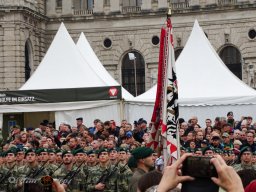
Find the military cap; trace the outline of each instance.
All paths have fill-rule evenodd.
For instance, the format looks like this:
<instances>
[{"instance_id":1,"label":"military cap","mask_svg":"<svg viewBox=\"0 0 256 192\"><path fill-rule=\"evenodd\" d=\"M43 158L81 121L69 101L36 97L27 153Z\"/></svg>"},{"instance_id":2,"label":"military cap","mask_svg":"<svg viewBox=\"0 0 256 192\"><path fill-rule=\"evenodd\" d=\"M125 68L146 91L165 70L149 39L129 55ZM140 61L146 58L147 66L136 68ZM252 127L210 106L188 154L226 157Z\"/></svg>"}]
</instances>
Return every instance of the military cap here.
<instances>
[{"instance_id":1,"label":"military cap","mask_svg":"<svg viewBox=\"0 0 256 192\"><path fill-rule=\"evenodd\" d=\"M75 155L79 153L84 153L85 155L85 151L81 148L79 148L73 151L73 155Z\"/></svg>"},{"instance_id":2,"label":"military cap","mask_svg":"<svg viewBox=\"0 0 256 192\"><path fill-rule=\"evenodd\" d=\"M33 149L31 148L27 150L26 149L25 156L29 153L31 152L36 154L36 149Z\"/></svg>"},{"instance_id":3,"label":"military cap","mask_svg":"<svg viewBox=\"0 0 256 192\"><path fill-rule=\"evenodd\" d=\"M136 160L146 158L152 155L153 152L154 154L154 152L151 148L145 147L139 147L135 149L132 151L132 156L136 159L138 159Z\"/></svg>"},{"instance_id":4,"label":"military cap","mask_svg":"<svg viewBox=\"0 0 256 192\"><path fill-rule=\"evenodd\" d=\"M211 146L209 146L203 149L203 155L204 155L206 151L210 150L214 151L214 148Z\"/></svg>"},{"instance_id":5,"label":"military cap","mask_svg":"<svg viewBox=\"0 0 256 192\"><path fill-rule=\"evenodd\" d=\"M195 148L195 152L198 151L203 151L202 148Z\"/></svg>"},{"instance_id":6,"label":"military cap","mask_svg":"<svg viewBox=\"0 0 256 192\"><path fill-rule=\"evenodd\" d=\"M97 151L95 150L89 150L87 153L87 155L93 154L97 154Z\"/></svg>"},{"instance_id":7,"label":"military cap","mask_svg":"<svg viewBox=\"0 0 256 192\"><path fill-rule=\"evenodd\" d=\"M62 153L62 150L60 149L56 149L55 151L56 155L58 153Z\"/></svg>"},{"instance_id":8,"label":"military cap","mask_svg":"<svg viewBox=\"0 0 256 192\"><path fill-rule=\"evenodd\" d=\"M109 148L109 152L115 151L118 152L119 150L120 149L115 147L110 149Z\"/></svg>"},{"instance_id":9,"label":"military cap","mask_svg":"<svg viewBox=\"0 0 256 192\"><path fill-rule=\"evenodd\" d=\"M252 147L247 146L243 147L240 151L240 155L241 155L245 152L251 152L252 154L252 149L250 148Z\"/></svg>"},{"instance_id":10,"label":"military cap","mask_svg":"<svg viewBox=\"0 0 256 192\"><path fill-rule=\"evenodd\" d=\"M76 120L80 120L83 121L83 118L82 117L78 117L77 119L76 117Z\"/></svg>"},{"instance_id":11,"label":"military cap","mask_svg":"<svg viewBox=\"0 0 256 192\"><path fill-rule=\"evenodd\" d=\"M230 155L234 154L234 151L232 150L228 150L228 155Z\"/></svg>"},{"instance_id":12,"label":"military cap","mask_svg":"<svg viewBox=\"0 0 256 192\"><path fill-rule=\"evenodd\" d=\"M39 148L36 152L36 154L40 155L40 153L45 152L49 153L48 149L46 148Z\"/></svg>"},{"instance_id":13,"label":"military cap","mask_svg":"<svg viewBox=\"0 0 256 192\"><path fill-rule=\"evenodd\" d=\"M48 153L56 153L54 149L48 149L48 151L47 149Z\"/></svg>"},{"instance_id":14,"label":"military cap","mask_svg":"<svg viewBox=\"0 0 256 192\"><path fill-rule=\"evenodd\" d=\"M17 153L17 148L16 147L12 147L5 152L5 156L9 153L13 153L15 156Z\"/></svg>"},{"instance_id":15,"label":"military cap","mask_svg":"<svg viewBox=\"0 0 256 192\"><path fill-rule=\"evenodd\" d=\"M124 147L120 147L119 150L119 152L123 151L127 152L128 150L128 149Z\"/></svg>"},{"instance_id":16,"label":"military cap","mask_svg":"<svg viewBox=\"0 0 256 192\"><path fill-rule=\"evenodd\" d=\"M109 153L109 149L105 148L101 148L103 149L98 150L97 155L98 153L98 158L102 152L106 152Z\"/></svg>"},{"instance_id":17,"label":"military cap","mask_svg":"<svg viewBox=\"0 0 256 192\"><path fill-rule=\"evenodd\" d=\"M254 151L253 153L254 157L256 155L256 151Z\"/></svg>"},{"instance_id":18,"label":"military cap","mask_svg":"<svg viewBox=\"0 0 256 192\"><path fill-rule=\"evenodd\" d=\"M233 112L231 111L227 113L227 117L228 116L232 115L233 117Z\"/></svg>"},{"instance_id":19,"label":"military cap","mask_svg":"<svg viewBox=\"0 0 256 192\"><path fill-rule=\"evenodd\" d=\"M24 152L25 154L26 150L24 147L18 147L17 149L17 153L20 152Z\"/></svg>"},{"instance_id":20,"label":"military cap","mask_svg":"<svg viewBox=\"0 0 256 192\"><path fill-rule=\"evenodd\" d=\"M72 154L73 156L73 152L69 150L66 150L62 152L62 158L63 158L65 154Z\"/></svg>"}]
</instances>

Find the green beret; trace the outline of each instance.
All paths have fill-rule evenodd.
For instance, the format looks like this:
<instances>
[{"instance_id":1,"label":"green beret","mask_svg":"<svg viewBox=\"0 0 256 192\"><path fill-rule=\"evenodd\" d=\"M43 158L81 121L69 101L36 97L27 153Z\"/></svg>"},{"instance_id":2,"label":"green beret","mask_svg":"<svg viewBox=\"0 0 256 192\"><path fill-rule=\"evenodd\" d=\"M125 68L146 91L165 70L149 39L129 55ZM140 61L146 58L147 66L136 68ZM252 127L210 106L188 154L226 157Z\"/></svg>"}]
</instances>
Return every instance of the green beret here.
<instances>
[{"instance_id":1,"label":"green beret","mask_svg":"<svg viewBox=\"0 0 256 192\"><path fill-rule=\"evenodd\" d=\"M25 156L25 158L27 154L31 152L36 154L36 149L33 149L31 148L27 150L26 149Z\"/></svg>"},{"instance_id":2,"label":"green beret","mask_svg":"<svg viewBox=\"0 0 256 192\"><path fill-rule=\"evenodd\" d=\"M109 153L109 150L107 148L103 148L99 150L98 151L97 155L98 153L98 158L102 152L106 152Z\"/></svg>"},{"instance_id":3,"label":"green beret","mask_svg":"<svg viewBox=\"0 0 256 192\"><path fill-rule=\"evenodd\" d=\"M112 148L108 150L110 151L109 152L115 151L118 152L120 150L117 148Z\"/></svg>"},{"instance_id":4,"label":"green beret","mask_svg":"<svg viewBox=\"0 0 256 192\"><path fill-rule=\"evenodd\" d=\"M72 154L73 155L72 151L68 150L65 150L64 152L63 150L62 157L63 158L65 154Z\"/></svg>"},{"instance_id":5,"label":"green beret","mask_svg":"<svg viewBox=\"0 0 256 192\"><path fill-rule=\"evenodd\" d=\"M48 151L47 149L48 153L56 153L54 149L48 149Z\"/></svg>"},{"instance_id":6,"label":"green beret","mask_svg":"<svg viewBox=\"0 0 256 192\"><path fill-rule=\"evenodd\" d=\"M25 148L17 148L17 153L20 152L24 152L25 154L26 150Z\"/></svg>"},{"instance_id":7,"label":"green beret","mask_svg":"<svg viewBox=\"0 0 256 192\"><path fill-rule=\"evenodd\" d=\"M85 151L81 148L79 148L73 151L73 155L75 155L79 153L85 153Z\"/></svg>"},{"instance_id":8,"label":"green beret","mask_svg":"<svg viewBox=\"0 0 256 192\"><path fill-rule=\"evenodd\" d=\"M91 150L87 152L87 155L93 154L97 154L97 151L95 150Z\"/></svg>"},{"instance_id":9,"label":"green beret","mask_svg":"<svg viewBox=\"0 0 256 192\"><path fill-rule=\"evenodd\" d=\"M16 147L12 147L5 152L5 156L9 153L13 153L15 156L17 153L17 148Z\"/></svg>"},{"instance_id":10,"label":"green beret","mask_svg":"<svg viewBox=\"0 0 256 192\"><path fill-rule=\"evenodd\" d=\"M62 153L62 150L60 149L56 149L55 151L56 155L58 153Z\"/></svg>"},{"instance_id":11,"label":"green beret","mask_svg":"<svg viewBox=\"0 0 256 192\"><path fill-rule=\"evenodd\" d=\"M36 152L36 154L40 155L40 153L45 152L49 153L47 148L39 148Z\"/></svg>"},{"instance_id":12,"label":"green beret","mask_svg":"<svg viewBox=\"0 0 256 192\"><path fill-rule=\"evenodd\" d=\"M129 149L123 147L119 148L119 152L124 151L125 152L129 151L127 150Z\"/></svg>"},{"instance_id":13,"label":"green beret","mask_svg":"<svg viewBox=\"0 0 256 192\"><path fill-rule=\"evenodd\" d=\"M203 151L202 148L197 148L196 147L195 152L198 151Z\"/></svg>"},{"instance_id":14,"label":"green beret","mask_svg":"<svg viewBox=\"0 0 256 192\"><path fill-rule=\"evenodd\" d=\"M205 147L203 150L203 155L205 155L205 152L209 150L212 150L214 152L215 151L213 147L211 146L207 146L209 147Z\"/></svg>"},{"instance_id":15,"label":"green beret","mask_svg":"<svg viewBox=\"0 0 256 192\"><path fill-rule=\"evenodd\" d=\"M139 147L137 148L132 151L132 155L136 160L146 158L152 155L153 152L154 154L154 152L151 148L145 147Z\"/></svg>"}]
</instances>

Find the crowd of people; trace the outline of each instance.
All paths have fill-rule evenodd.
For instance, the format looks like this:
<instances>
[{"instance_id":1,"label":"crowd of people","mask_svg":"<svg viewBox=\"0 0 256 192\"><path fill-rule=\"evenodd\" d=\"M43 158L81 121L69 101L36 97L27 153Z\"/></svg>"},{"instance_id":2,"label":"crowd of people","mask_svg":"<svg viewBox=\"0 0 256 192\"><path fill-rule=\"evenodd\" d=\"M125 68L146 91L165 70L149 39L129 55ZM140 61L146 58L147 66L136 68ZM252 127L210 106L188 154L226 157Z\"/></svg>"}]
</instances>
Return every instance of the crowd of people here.
<instances>
[{"instance_id":1,"label":"crowd of people","mask_svg":"<svg viewBox=\"0 0 256 192\"><path fill-rule=\"evenodd\" d=\"M161 151L154 151L146 146L150 140L150 132L152 124L142 118L132 124L123 119L119 126L112 120L103 122L99 119L95 119L92 126L86 126L80 117L76 119L76 125L71 125L67 123L61 123L58 127L44 119L37 128L30 127L22 128L17 125L12 127L9 137L1 140L0 169L0 187L5 191L43 191L49 187L54 179L54 185L57 191L98 191L121 192L150 191L154 186L158 186L157 191L179 190L177 183L192 177L177 175L177 167L188 156L206 156L213 157L213 163L217 169L219 176L221 176L220 169L228 169L232 166L232 170L240 176L233 175L233 179L242 180L243 188L250 185L250 181L256 179L256 152L255 135L256 125L251 117L242 117L235 121L233 112L228 112L226 117L216 117L213 122L210 118L205 120L205 125L199 125L197 117L193 116L187 121L180 117L179 121L180 151L181 159L163 171L164 159ZM164 180L171 175L167 170L174 170L176 179L170 186L164 186ZM219 177L212 180L226 191L234 192L223 185L223 180ZM224 162L225 166L217 167ZM160 190L163 186L166 190Z\"/></svg>"}]
</instances>

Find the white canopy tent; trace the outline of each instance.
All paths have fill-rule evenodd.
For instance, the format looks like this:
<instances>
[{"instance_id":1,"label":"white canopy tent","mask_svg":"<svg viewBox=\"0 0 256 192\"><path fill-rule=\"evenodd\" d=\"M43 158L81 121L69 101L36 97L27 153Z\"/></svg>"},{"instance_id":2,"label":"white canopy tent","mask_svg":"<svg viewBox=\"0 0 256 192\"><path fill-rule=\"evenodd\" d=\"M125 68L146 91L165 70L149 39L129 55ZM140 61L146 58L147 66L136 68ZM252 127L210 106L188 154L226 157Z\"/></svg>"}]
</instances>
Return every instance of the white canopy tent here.
<instances>
[{"instance_id":1,"label":"white canopy tent","mask_svg":"<svg viewBox=\"0 0 256 192\"><path fill-rule=\"evenodd\" d=\"M256 113L256 91L251 88L238 78L227 68L211 45L197 21L195 21L193 29L187 42L176 63L176 70L178 82L178 87L180 112L180 116L187 120L193 115L198 116L200 124L203 125L206 118L225 117L228 111L233 111L236 119L240 119L240 116L247 116L249 115L253 117ZM133 99L126 104L126 109L128 112L130 121L141 117L150 120L156 95L156 85L145 93ZM135 113L139 108L147 112L148 115L143 117L141 114Z\"/></svg>"},{"instance_id":2,"label":"white canopy tent","mask_svg":"<svg viewBox=\"0 0 256 192\"><path fill-rule=\"evenodd\" d=\"M19 89L22 90L30 90L53 89L80 88L90 88L99 87L116 86L117 84L112 84L107 81L104 76L96 72L93 66L89 65L82 55L73 41L63 23L62 23L49 48L45 56L40 64L29 80ZM99 118L103 121L113 119L120 123L123 114L122 107L122 100L98 100L96 101L85 101L54 103L15 104L11 105L1 105L0 113L27 112L55 111L55 120L57 126L61 122L66 122L71 124L75 124L75 119L78 117L83 117L86 125L90 126L93 125L93 121L95 118ZM65 115L60 111L66 111ZM68 112L75 111L75 113L68 113Z\"/></svg>"},{"instance_id":3,"label":"white canopy tent","mask_svg":"<svg viewBox=\"0 0 256 192\"><path fill-rule=\"evenodd\" d=\"M104 78L105 82L110 86L115 85L120 85L108 72L98 58L90 45L86 37L83 32L82 32L76 44L82 55L87 62L86 64L89 64L94 71L100 76ZM122 98L126 100L127 99L133 99L134 97L134 96L130 94L127 90L122 87Z\"/></svg>"}]
</instances>

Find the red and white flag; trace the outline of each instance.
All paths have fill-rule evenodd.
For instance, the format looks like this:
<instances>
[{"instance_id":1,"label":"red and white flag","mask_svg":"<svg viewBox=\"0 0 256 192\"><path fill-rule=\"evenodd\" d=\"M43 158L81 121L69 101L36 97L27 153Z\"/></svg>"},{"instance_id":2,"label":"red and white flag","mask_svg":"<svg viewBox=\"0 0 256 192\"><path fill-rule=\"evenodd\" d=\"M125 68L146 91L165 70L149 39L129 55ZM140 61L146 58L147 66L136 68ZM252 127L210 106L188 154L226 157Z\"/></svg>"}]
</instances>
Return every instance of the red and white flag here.
<instances>
[{"instance_id":1,"label":"red and white flag","mask_svg":"<svg viewBox=\"0 0 256 192\"><path fill-rule=\"evenodd\" d=\"M178 95L177 82L175 66L175 57L174 52L173 41L172 26L170 16L167 19L167 26L161 29L160 47L159 56L158 77L156 99L153 113L151 121L153 125L151 132L151 139L149 145L155 149L159 146L159 138L165 139L165 144L164 149L166 148L165 160L169 159L173 160L177 159L179 155L178 152L179 148L178 147L179 143L178 132L178 103L177 105ZM161 137L160 134L160 129L161 131Z\"/></svg>"}]
</instances>

